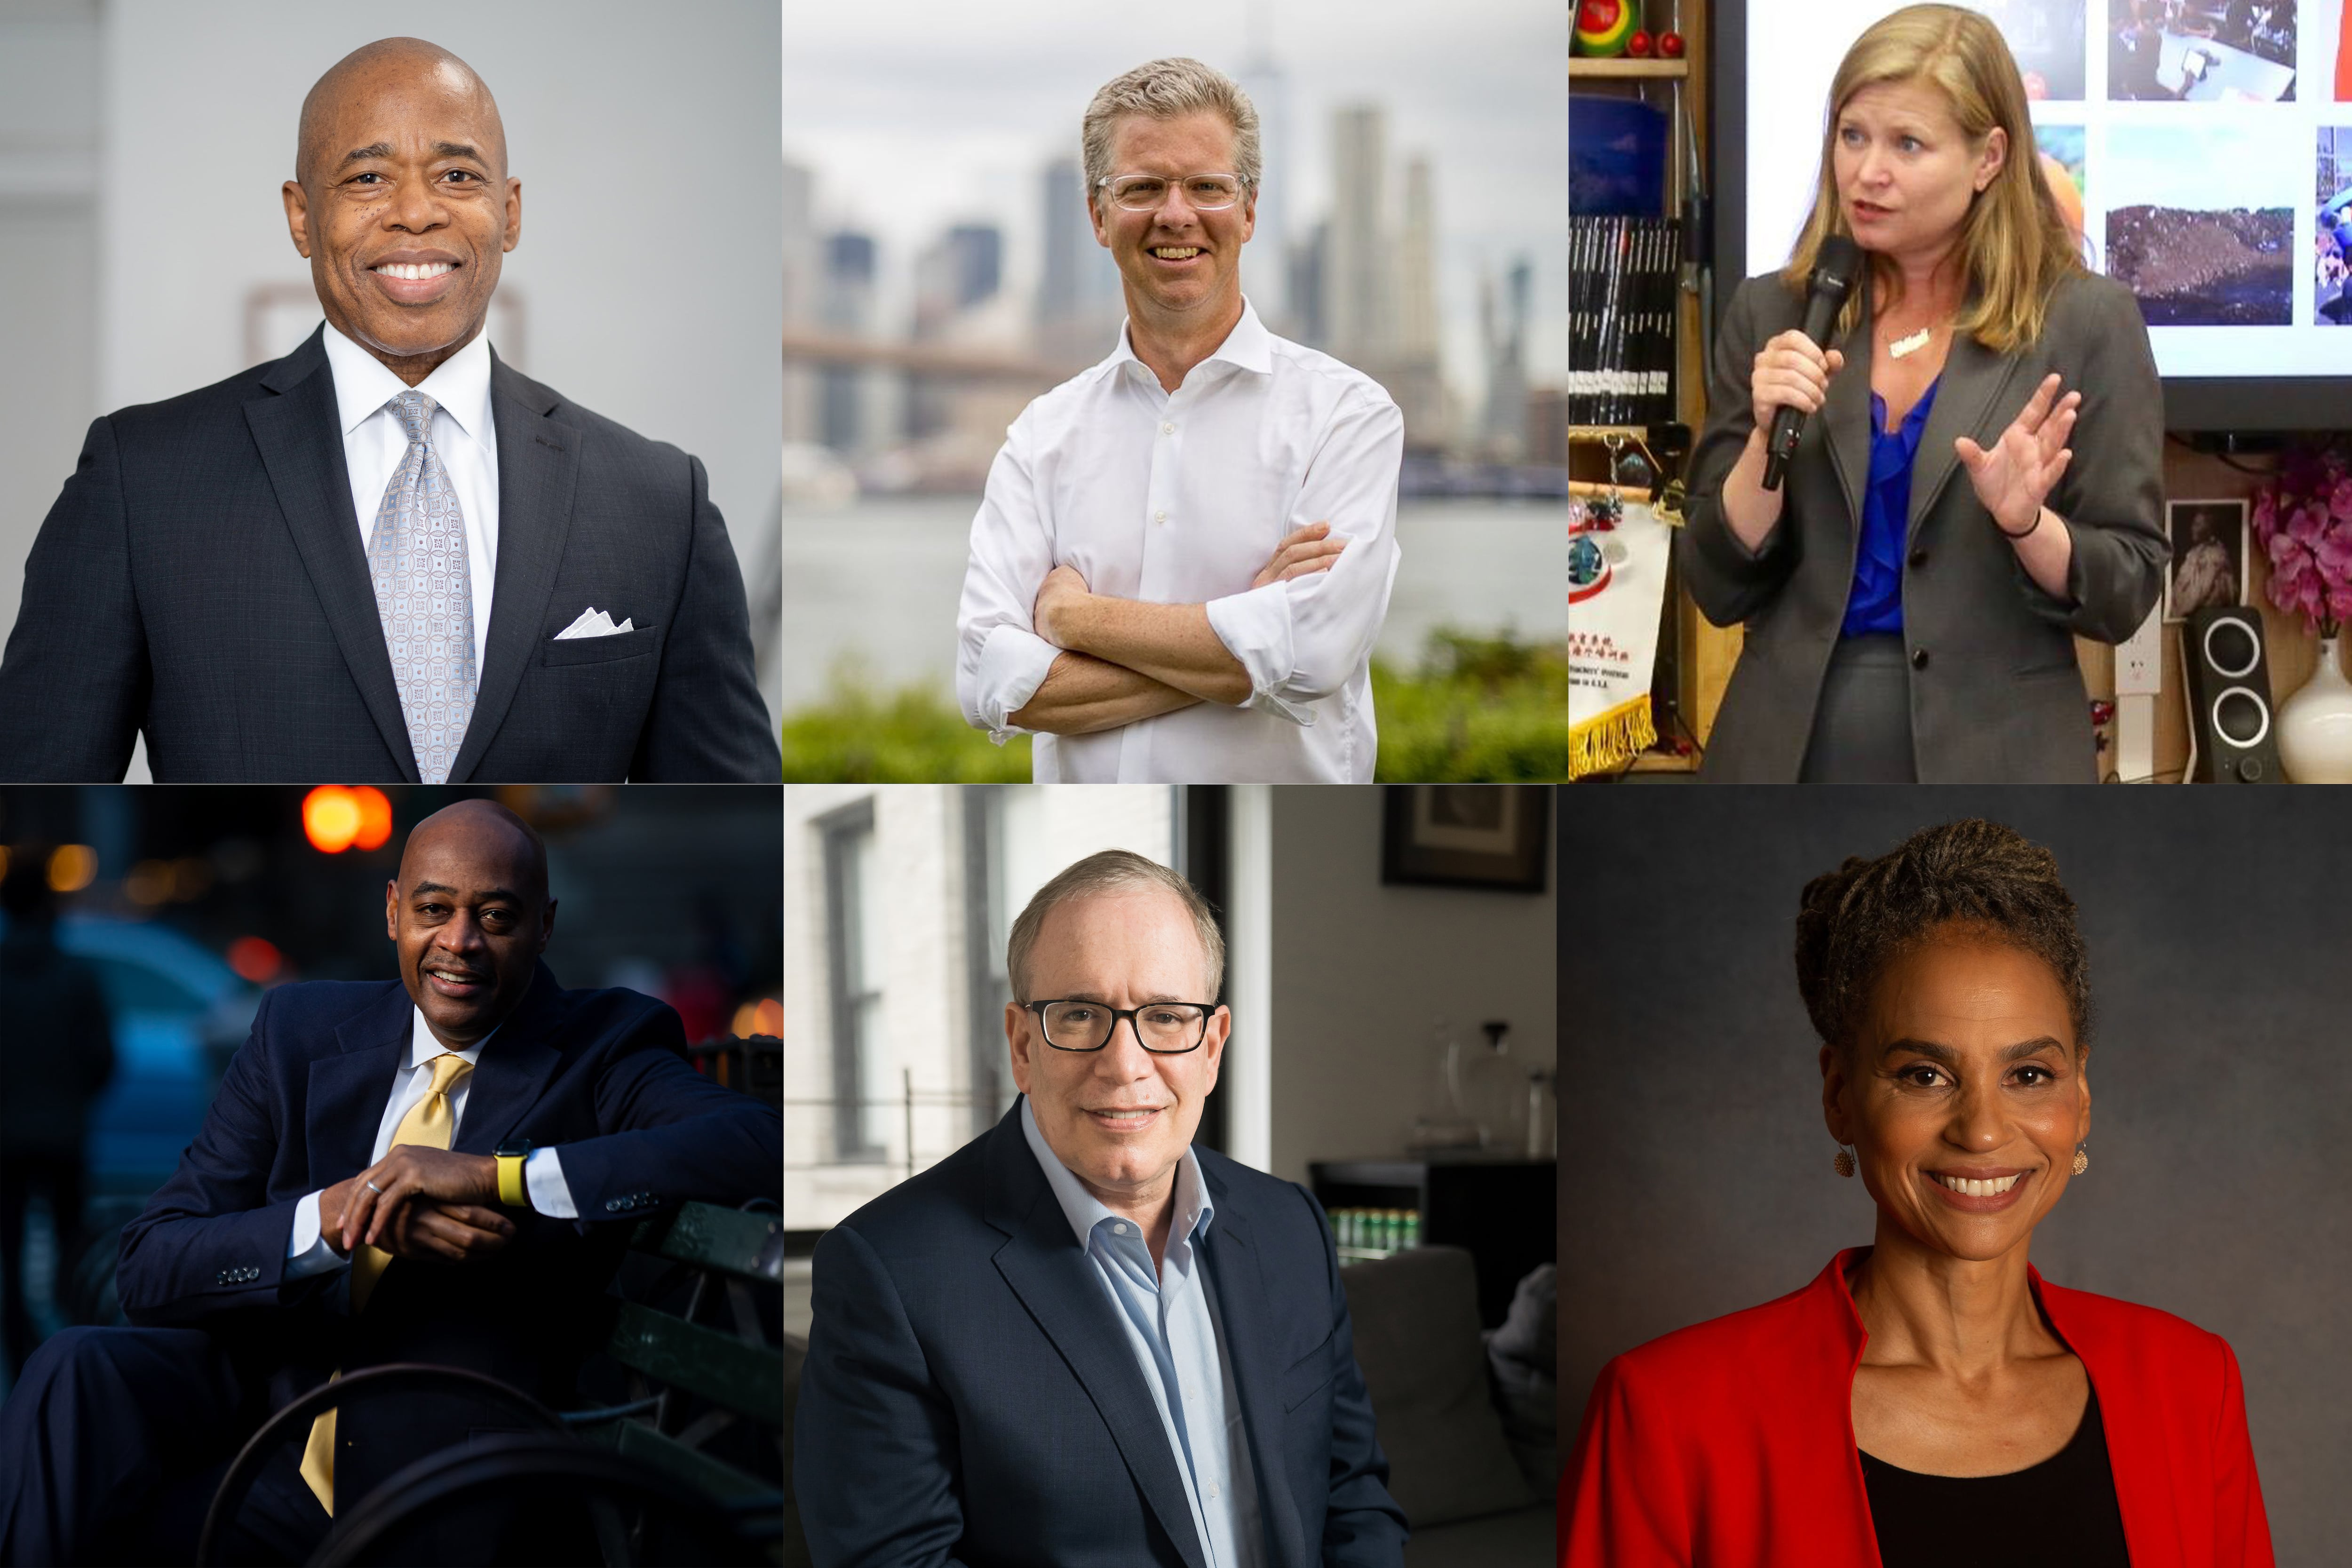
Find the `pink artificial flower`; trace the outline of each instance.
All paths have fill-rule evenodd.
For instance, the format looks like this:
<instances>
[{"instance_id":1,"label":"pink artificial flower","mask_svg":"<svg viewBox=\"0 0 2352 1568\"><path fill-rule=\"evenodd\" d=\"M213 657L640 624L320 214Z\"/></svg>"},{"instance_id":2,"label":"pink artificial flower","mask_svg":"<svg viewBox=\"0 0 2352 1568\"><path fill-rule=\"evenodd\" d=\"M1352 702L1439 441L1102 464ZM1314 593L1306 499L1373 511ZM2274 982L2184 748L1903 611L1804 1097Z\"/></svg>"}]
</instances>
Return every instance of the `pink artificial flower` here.
<instances>
[{"instance_id":1,"label":"pink artificial flower","mask_svg":"<svg viewBox=\"0 0 2352 1568\"><path fill-rule=\"evenodd\" d=\"M2271 562L2275 574L2293 576L2305 569L2310 556L2310 551L2285 532L2273 534L2263 546Z\"/></svg>"},{"instance_id":2,"label":"pink artificial flower","mask_svg":"<svg viewBox=\"0 0 2352 1568\"><path fill-rule=\"evenodd\" d=\"M2327 510L2336 520L2352 519L2352 479L2339 479L2329 495Z\"/></svg>"},{"instance_id":3,"label":"pink artificial flower","mask_svg":"<svg viewBox=\"0 0 2352 1568\"><path fill-rule=\"evenodd\" d=\"M2317 567L2332 584L2352 584L2352 523L2340 523L2325 533L2313 550Z\"/></svg>"},{"instance_id":4,"label":"pink artificial flower","mask_svg":"<svg viewBox=\"0 0 2352 1568\"><path fill-rule=\"evenodd\" d=\"M2338 626L2352 618L2352 584L2339 584L2330 588L2326 600L2326 619Z\"/></svg>"},{"instance_id":5,"label":"pink artificial flower","mask_svg":"<svg viewBox=\"0 0 2352 1568\"><path fill-rule=\"evenodd\" d=\"M2274 487L2264 487L2255 497L2252 512L2252 522L2258 531L2266 530L2275 521L2277 496Z\"/></svg>"}]
</instances>

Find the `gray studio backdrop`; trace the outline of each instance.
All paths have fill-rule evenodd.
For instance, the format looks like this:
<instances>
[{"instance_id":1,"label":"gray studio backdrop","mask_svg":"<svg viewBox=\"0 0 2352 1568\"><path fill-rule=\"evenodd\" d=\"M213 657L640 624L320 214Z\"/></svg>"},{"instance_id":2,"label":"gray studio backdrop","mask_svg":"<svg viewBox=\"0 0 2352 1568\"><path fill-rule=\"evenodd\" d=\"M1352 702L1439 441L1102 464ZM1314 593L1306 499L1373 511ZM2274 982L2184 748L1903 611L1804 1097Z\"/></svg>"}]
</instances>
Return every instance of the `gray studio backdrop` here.
<instances>
[{"instance_id":1,"label":"gray studio backdrop","mask_svg":"<svg viewBox=\"0 0 2352 1568\"><path fill-rule=\"evenodd\" d=\"M14 623L26 555L95 415L194 390L288 350L320 321L305 263L287 238L278 185L291 173L298 109L311 82L341 56L370 39L412 29L452 49L479 70L499 100L524 200L523 241L507 259L488 332L503 357L589 408L702 458L748 582L764 695L775 707L782 312L781 11L759 0L650 5L625 0L491 0L415 16L355 3L301 0L13 0L0 15L0 353L9 373L0 389L0 636Z\"/></svg>"},{"instance_id":2,"label":"gray studio backdrop","mask_svg":"<svg viewBox=\"0 0 2352 1568\"><path fill-rule=\"evenodd\" d=\"M1769 1300L1807 1284L1838 1248L1871 1241L1874 1208L1859 1183L1837 1177L1819 1108L1818 1049L1792 978L1792 921L1802 884L1850 854L1880 855L1918 827L1970 815L2003 821L2056 853L2090 948L2095 1001L2092 1164L2035 1235L2033 1262L2053 1281L2164 1309L2227 1338L2242 1362L2252 1434L2281 1563L2341 1560L2341 1468L2352 1451L2352 1344L2344 1333L2352 1268L2352 816L2344 796L2322 790L1925 788L1890 789L1593 790L1568 792L1562 805L1560 1136L1561 1402L1573 1423L1607 1358L1674 1329Z\"/></svg>"}]
</instances>

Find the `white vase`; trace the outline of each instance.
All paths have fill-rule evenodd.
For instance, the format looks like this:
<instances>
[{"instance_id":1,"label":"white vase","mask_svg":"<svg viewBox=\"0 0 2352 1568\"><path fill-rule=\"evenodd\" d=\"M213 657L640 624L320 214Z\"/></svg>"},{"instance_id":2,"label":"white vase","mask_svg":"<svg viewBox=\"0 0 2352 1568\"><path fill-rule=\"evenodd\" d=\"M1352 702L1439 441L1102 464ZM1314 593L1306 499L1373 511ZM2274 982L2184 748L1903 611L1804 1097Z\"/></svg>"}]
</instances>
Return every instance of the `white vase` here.
<instances>
[{"instance_id":1,"label":"white vase","mask_svg":"<svg viewBox=\"0 0 2352 1568\"><path fill-rule=\"evenodd\" d=\"M2283 769L2293 782L2352 784L2352 680L2347 680L2340 664L2336 637L2322 638L2318 666L2312 678L2280 706L2276 721L2277 744Z\"/></svg>"}]
</instances>

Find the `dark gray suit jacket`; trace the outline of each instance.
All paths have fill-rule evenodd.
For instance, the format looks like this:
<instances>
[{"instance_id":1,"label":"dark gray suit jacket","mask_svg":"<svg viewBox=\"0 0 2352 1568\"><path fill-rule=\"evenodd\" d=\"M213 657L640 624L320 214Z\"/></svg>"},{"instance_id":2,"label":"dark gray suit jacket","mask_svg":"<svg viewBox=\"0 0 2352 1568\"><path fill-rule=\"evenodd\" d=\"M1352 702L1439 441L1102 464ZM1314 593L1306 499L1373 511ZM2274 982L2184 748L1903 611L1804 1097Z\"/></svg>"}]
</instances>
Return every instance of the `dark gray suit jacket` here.
<instances>
[{"instance_id":1,"label":"dark gray suit jacket","mask_svg":"<svg viewBox=\"0 0 2352 1568\"><path fill-rule=\"evenodd\" d=\"M1902 592L1916 771L1921 782L2095 782L2094 733L2071 637L2120 643L2137 628L2159 595L2168 549L2162 521L2161 388L2137 302L2121 284L2085 273L2059 286L2040 341L2004 357L1967 340L1954 340L1916 457ZM1772 275L1743 281L1730 301L1716 342L1709 384L1709 418L1689 466L1687 522L1675 546L1680 575L1703 614L1719 626L1745 621L1748 635L1704 758L1703 777L1715 782L1796 782L1821 690L1851 593L1870 455L1870 317L1866 302L1822 410L1809 420L1785 478L1784 513L1760 552L1750 553L1727 527L1718 495L1754 424L1749 388L1754 357L1770 337L1801 324L1804 301ZM1958 462L1953 442L1965 435L1990 447L2053 370L2084 398L2069 444L2074 455L2046 504L2067 521L2074 542L2066 603L2049 596L2024 574Z\"/></svg>"},{"instance_id":2,"label":"dark gray suit jacket","mask_svg":"<svg viewBox=\"0 0 2352 1568\"><path fill-rule=\"evenodd\" d=\"M351 493L323 328L293 353L201 391L99 418L27 560L20 612L0 666L0 780L119 781L141 730L158 782L399 782L417 779ZM699 461L592 414L492 357L491 400L499 455L499 535L487 646L473 713L450 782L773 781L781 755L755 684L741 575ZM637 629L613 637L552 640L591 605Z\"/></svg>"}]
</instances>

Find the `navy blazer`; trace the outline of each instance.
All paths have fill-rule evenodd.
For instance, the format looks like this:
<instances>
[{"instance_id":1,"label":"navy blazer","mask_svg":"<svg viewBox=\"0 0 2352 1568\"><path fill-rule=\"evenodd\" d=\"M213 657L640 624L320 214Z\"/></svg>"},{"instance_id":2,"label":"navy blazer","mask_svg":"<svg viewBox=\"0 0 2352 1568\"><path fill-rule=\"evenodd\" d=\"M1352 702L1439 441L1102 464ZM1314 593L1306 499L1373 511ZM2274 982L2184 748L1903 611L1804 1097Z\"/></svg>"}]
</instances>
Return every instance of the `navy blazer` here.
<instances>
[{"instance_id":1,"label":"navy blazer","mask_svg":"<svg viewBox=\"0 0 2352 1568\"><path fill-rule=\"evenodd\" d=\"M818 1567L1205 1566L1171 1447L1112 1304L1023 1135L1019 1101L994 1129L855 1213L823 1237L814 1254L814 1319L794 1418L794 1486L808 1546ZM1259 1493L1266 1568L1400 1564L1405 1520L1385 1489L1387 1468L1353 1345L1333 1244L1318 1204L1304 1191L1204 1149L1197 1151L1216 1211L1201 1252L1216 1293Z\"/></svg>"},{"instance_id":2,"label":"navy blazer","mask_svg":"<svg viewBox=\"0 0 2352 1568\"><path fill-rule=\"evenodd\" d=\"M353 507L323 326L292 353L203 390L98 418L27 558L20 610L0 666L0 780L109 783L121 779L142 729L156 782L414 782L418 779ZM486 647L474 710L449 782L770 782L780 776L780 751L756 686L743 583L699 460L587 411L492 357L489 400L497 435L499 532ZM636 629L606 638L553 639L591 605Z\"/></svg>"},{"instance_id":3,"label":"navy blazer","mask_svg":"<svg viewBox=\"0 0 2352 1568\"><path fill-rule=\"evenodd\" d=\"M453 1148L484 1155L510 1137L556 1148L579 1218L566 1222L509 1207L519 1235L508 1249L458 1265L395 1258L357 1319L349 1312L348 1268L289 1282L283 1277L298 1200L367 1169L380 1121L413 1037L412 1003L401 982L298 984L270 990L178 1170L123 1233L118 1278L121 1304L133 1325L204 1328L268 1385L273 1410L319 1384L331 1371L423 1360L488 1373L552 1402L570 1394L581 1363L605 1332L605 1294L635 1222L693 1199L729 1205L781 1194L781 1121L776 1110L700 1076L685 1061L682 1024L667 1005L625 989L564 991L542 963L522 1001L482 1049ZM413 1442L370 1443L372 1411L358 1407L338 1434L365 1456L356 1470L338 1460L337 1490L355 1497L415 1454Z\"/></svg>"}]
</instances>

